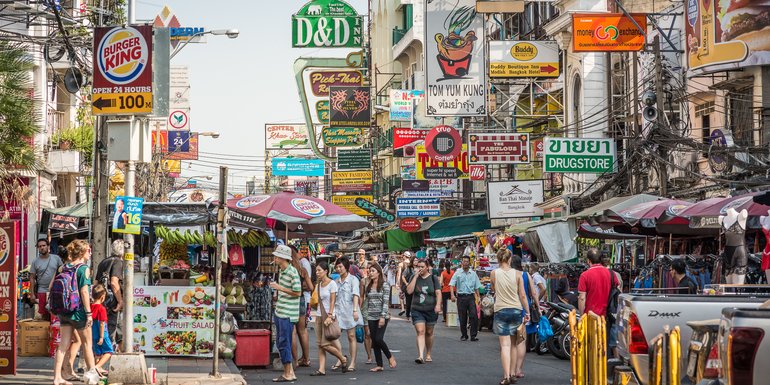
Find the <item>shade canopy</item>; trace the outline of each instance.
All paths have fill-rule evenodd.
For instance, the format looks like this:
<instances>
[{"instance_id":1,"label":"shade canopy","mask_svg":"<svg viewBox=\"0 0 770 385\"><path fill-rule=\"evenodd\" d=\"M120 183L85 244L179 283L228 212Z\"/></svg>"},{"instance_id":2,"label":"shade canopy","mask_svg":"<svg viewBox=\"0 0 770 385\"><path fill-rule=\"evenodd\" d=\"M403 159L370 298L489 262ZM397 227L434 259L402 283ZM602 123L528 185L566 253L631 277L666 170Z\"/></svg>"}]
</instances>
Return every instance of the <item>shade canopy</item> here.
<instances>
[{"instance_id":1,"label":"shade canopy","mask_svg":"<svg viewBox=\"0 0 770 385\"><path fill-rule=\"evenodd\" d=\"M754 198L766 194L766 192L756 192L752 193L723 198L712 198L696 203L689 207L679 212L679 216L689 219L689 227L696 229L709 229L720 228L719 217L726 214L729 209L734 209L739 212L745 209L748 213L747 228L757 229L761 227L759 220L760 216L767 216L770 206L755 202Z\"/></svg>"},{"instance_id":2,"label":"shade canopy","mask_svg":"<svg viewBox=\"0 0 770 385\"><path fill-rule=\"evenodd\" d=\"M620 211L638 204L664 199L659 197L647 194L637 194L637 195L618 197L613 197L594 206L590 207L568 217L568 218L585 219L592 225L597 225L600 223L607 223L612 221L610 218L616 215ZM620 222L620 219L615 222Z\"/></svg>"}]
</instances>

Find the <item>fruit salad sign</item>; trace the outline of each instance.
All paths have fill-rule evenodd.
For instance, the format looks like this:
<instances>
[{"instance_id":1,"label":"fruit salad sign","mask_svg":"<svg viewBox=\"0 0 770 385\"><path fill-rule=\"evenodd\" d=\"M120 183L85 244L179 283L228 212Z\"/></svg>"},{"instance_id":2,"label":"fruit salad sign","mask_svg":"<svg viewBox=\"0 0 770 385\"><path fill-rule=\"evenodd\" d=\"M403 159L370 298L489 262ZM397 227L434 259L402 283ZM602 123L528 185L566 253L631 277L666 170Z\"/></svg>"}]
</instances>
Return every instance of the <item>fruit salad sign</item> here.
<instances>
[{"instance_id":1,"label":"fruit salad sign","mask_svg":"<svg viewBox=\"0 0 770 385\"><path fill-rule=\"evenodd\" d=\"M134 310L134 351L140 351L149 356L186 356L209 357L213 355L213 340L215 314L214 309L215 287L200 287L145 286L135 288L133 300Z\"/></svg>"},{"instance_id":2,"label":"fruit salad sign","mask_svg":"<svg viewBox=\"0 0 770 385\"><path fill-rule=\"evenodd\" d=\"M476 13L476 0L435 0L426 3L426 17L425 40L427 116L482 116L486 114L486 86L485 82L486 62L484 49L485 35L483 16Z\"/></svg>"}]
</instances>

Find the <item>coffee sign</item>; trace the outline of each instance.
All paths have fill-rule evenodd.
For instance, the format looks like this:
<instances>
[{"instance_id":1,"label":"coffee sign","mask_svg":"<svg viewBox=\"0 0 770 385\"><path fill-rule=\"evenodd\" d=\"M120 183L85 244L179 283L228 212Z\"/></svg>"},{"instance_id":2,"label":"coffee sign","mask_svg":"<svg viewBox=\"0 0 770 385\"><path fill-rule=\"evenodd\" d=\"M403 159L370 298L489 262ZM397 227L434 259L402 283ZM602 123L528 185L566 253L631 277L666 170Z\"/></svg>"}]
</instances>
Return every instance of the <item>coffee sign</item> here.
<instances>
[{"instance_id":1,"label":"coffee sign","mask_svg":"<svg viewBox=\"0 0 770 385\"><path fill-rule=\"evenodd\" d=\"M337 48L341 47L354 48L362 48L363 34L363 19L351 5L339 0L314 0L304 5L297 14L292 16L292 45L296 48Z\"/></svg>"},{"instance_id":2,"label":"coffee sign","mask_svg":"<svg viewBox=\"0 0 770 385\"><path fill-rule=\"evenodd\" d=\"M462 140L458 131L450 126L440 125L435 127L426 135L425 142L426 151L431 158L439 162L448 162L457 158L461 151L462 144Z\"/></svg>"}]
</instances>

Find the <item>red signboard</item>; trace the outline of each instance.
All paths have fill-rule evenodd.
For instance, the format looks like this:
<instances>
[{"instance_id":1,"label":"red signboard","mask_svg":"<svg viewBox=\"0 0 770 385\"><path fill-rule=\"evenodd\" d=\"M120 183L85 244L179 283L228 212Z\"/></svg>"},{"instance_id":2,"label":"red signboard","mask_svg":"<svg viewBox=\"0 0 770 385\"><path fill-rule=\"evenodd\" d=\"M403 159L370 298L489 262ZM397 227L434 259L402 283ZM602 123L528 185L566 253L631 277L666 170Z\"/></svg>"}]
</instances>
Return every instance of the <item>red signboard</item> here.
<instances>
[{"instance_id":1,"label":"red signboard","mask_svg":"<svg viewBox=\"0 0 770 385\"><path fill-rule=\"evenodd\" d=\"M406 232L416 232L420 230L421 226L421 221L417 219L413 218L402 218L399 223L399 228Z\"/></svg>"},{"instance_id":2,"label":"red signboard","mask_svg":"<svg viewBox=\"0 0 770 385\"><path fill-rule=\"evenodd\" d=\"M542 139L538 139L536 140L532 140L532 160L535 161L543 161L544 147L544 140Z\"/></svg>"},{"instance_id":3,"label":"red signboard","mask_svg":"<svg viewBox=\"0 0 770 385\"><path fill-rule=\"evenodd\" d=\"M469 168L469 174L470 180L481 181L485 180L486 176L486 166L484 165L470 165Z\"/></svg>"},{"instance_id":4,"label":"red signboard","mask_svg":"<svg viewBox=\"0 0 770 385\"><path fill-rule=\"evenodd\" d=\"M430 130L425 139L425 146L429 156L433 159L440 162L448 162L457 158L461 152L462 146L462 140L459 131L450 126L444 125L439 125Z\"/></svg>"},{"instance_id":5,"label":"red signboard","mask_svg":"<svg viewBox=\"0 0 770 385\"><path fill-rule=\"evenodd\" d=\"M408 128L393 128L393 149L395 150L400 149L408 145L413 144L419 141L425 140L428 131L422 130L415 130Z\"/></svg>"},{"instance_id":6,"label":"red signboard","mask_svg":"<svg viewBox=\"0 0 770 385\"><path fill-rule=\"evenodd\" d=\"M469 135L469 146L470 162L484 164L516 164L529 163L531 160L529 134L525 133L510 133L506 134L494 133L473 133Z\"/></svg>"},{"instance_id":7,"label":"red signboard","mask_svg":"<svg viewBox=\"0 0 770 385\"><path fill-rule=\"evenodd\" d=\"M16 375L16 349L17 281L17 255L19 243L18 234L18 221L0 222L0 375Z\"/></svg>"}]
</instances>

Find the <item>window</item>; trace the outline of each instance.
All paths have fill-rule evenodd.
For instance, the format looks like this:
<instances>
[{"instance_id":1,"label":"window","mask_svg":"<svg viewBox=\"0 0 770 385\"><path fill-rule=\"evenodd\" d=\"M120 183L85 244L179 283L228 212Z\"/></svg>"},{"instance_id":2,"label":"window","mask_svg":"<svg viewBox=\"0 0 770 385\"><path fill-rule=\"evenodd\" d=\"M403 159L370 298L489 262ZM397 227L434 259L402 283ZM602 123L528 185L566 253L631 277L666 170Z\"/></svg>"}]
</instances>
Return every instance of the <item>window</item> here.
<instances>
[{"instance_id":1,"label":"window","mask_svg":"<svg viewBox=\"0 0 770 385\"><path fill-rule=\"evenodd\" d=\"M753 145L753 133L754 125L752 113L753 87L749 87L733 91L728 93L729 109L729 115L730 127L733 133L733 137L736 145L745 147Z\"/></svg>"},{"instance_id":2,"label":"window","mask_svg":"<svg viewBox=\"0 0 770 385\"><path fill-rule=\"evenodd\" d=\"M572 121L568 123L573 127L575 133L575 137L580 137L581 135L580 131L583 123L582 120L582 82L580 76L576 74L573 84L572 92L573 96L572 111Z\"/></svg>"},{"instance_id":3,"label":"window","mask_svg":"<svg viewBox=\"0 0 770 385\"><path fill-rule=\"evenodd\" d=\"M404 30L408 31L408 30L412 28L413 24L413 5L411 4L405 4L402 13L403 17L402 24L404 26Z\"/></svg>"}]
</instances>

